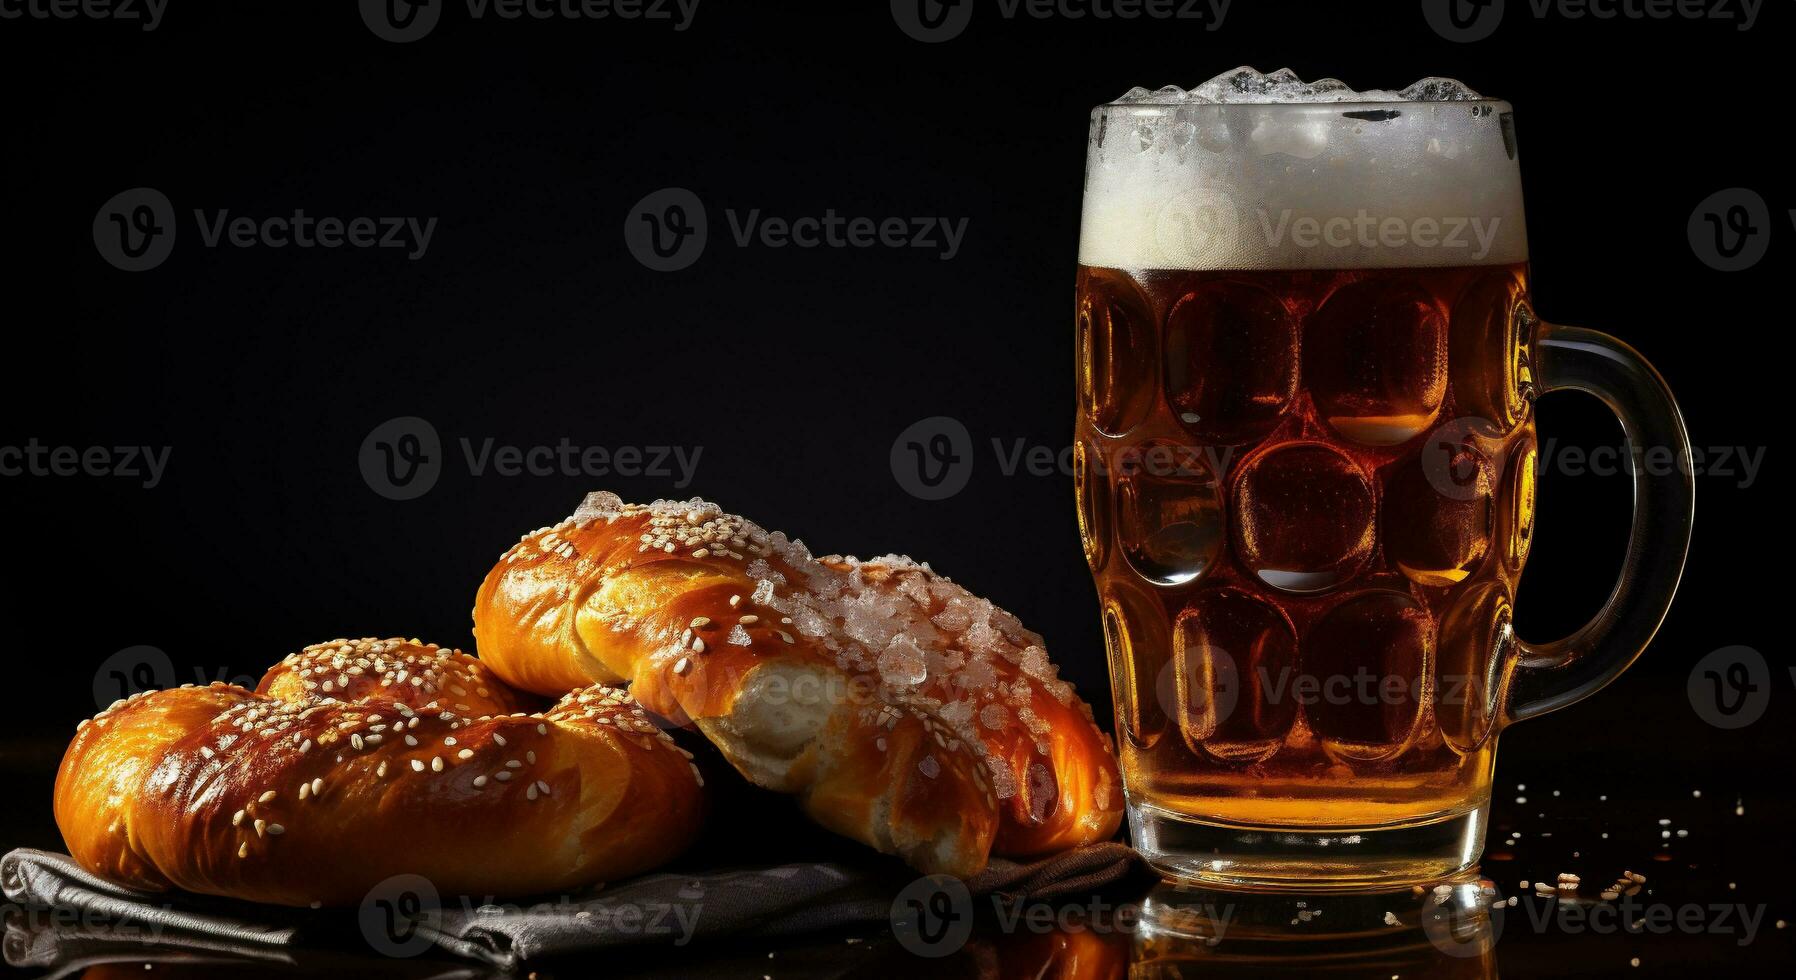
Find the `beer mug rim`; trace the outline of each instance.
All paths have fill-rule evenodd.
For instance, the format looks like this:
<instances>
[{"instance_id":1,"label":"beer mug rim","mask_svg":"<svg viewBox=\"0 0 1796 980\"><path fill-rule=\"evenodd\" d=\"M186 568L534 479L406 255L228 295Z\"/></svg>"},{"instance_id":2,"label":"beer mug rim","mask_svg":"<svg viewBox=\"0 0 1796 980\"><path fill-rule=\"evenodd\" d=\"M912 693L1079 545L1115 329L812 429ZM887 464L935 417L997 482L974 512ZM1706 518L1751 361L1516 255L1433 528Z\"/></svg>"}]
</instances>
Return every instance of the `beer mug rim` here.
<instances>
[{"instance_id":1,"label":"beer mug rim","mask_svg":"<svg viewBox=\"0 0 1796 980\"><path fill-rule=\"evenodd\" d=\"M1469 108L1485 116L1513 112L1513 105L1505 99L1483 97L1474 99L1424 101L1399 99L1357 99L1337 101L1237 102L1156 101L1108 102L1093 106L1091 116L1112 114L1162 117L1181 114L1200 115L1258 114L1275 115L1320 115L1333 116L1370 110L1396 110L1400 112L1431 113Z\"/></svg>"}]
</instances>

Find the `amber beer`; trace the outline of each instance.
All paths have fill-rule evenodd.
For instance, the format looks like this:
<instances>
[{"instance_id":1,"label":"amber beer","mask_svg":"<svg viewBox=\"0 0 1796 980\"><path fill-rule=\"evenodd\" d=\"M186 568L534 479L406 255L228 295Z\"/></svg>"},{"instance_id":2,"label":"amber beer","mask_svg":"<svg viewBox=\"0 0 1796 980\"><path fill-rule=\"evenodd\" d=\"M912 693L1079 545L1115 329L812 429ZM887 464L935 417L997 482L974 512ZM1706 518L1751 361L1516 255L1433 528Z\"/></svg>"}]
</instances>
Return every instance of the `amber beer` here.
<instances>
[{"instance_id":1,"label":"amber beer","mask_svg":"<svg viewBox=\"0 0 1796 980\"><path fill-rule=\"evenodd\" d=\"M1623 581L1652 623L1564 673L1516 681L1528 650L1511 634L1511 612L1533 531L1536 443L1532 399L1548 386L1596 387L1537 376L1553 330L1532 320L1515 148L1507 104L1485 100L1388 104L1197 104L1149 99L1101 107L1094 113L1077 286L1077 490L1079 525L1100 598L1134 843L1164 872L1267 884L1387 881L1444 874L1470 865L1480 851L1501 724L1582 696L1626 667L1662 616L1676 575L1654 595ZM1689 528L1687 488L1667 543L1664 558L1680 566ZM1674 407L1640 427L1684 447ZM1456 224L1485 232L1445 246L1438 229ZM1582 649L1564 645L1546 653L1569 663Z\"/></svg>"}]
</instances>

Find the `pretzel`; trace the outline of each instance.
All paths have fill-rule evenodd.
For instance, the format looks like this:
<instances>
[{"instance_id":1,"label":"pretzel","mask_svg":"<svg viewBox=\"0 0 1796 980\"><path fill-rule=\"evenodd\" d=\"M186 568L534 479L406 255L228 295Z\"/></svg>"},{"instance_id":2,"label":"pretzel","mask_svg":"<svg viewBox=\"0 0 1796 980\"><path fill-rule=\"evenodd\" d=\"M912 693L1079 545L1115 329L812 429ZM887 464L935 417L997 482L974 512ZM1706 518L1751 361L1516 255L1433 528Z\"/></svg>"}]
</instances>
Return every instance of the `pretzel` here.
<instances>
[{"instance_id":1,"label":"pretzel","mask_svg":"<svg viewBox=\"0 0 1796 980\"><path fill-rule=\"evenodd\" d=\"M389 876L421 874L442 894L520 896L575 888L651 869L674 857L695 837L702 816L701 778L686 754L621 690L589 686L568 693L546 713L524 713L527 698L491 677L468 655L415 641L362 639L311 646L273 668L254 692L222 683L146 692L115 703L79 726L56 777L55 816L71 854L84 868L118 883L152 893L172 889L292 906L356 905Z\"/></svg>"},{"instance_id":2,"label":"pretzel","mask_svg":"<svg viewBox=\"0 0 1796 980\"><path fill-rule=\"evenodd\" d=\"M566 521L528 534L502 557L478 592L473 612L478 651L492 673L523 689L550 695L588 683L625 684L649 711L698 727L743 775L762 787L796 794L807 813L824 826L906 860L922 871L968 875L984 867L989 854L1030 855L1109 838L1121 820L1120 784L1110 741L1048 659L1041 638L1005 612L907 557L814 559L805 546L699 499L634 506L609 493L594 493Z\"/></svg>"}]
</instances>

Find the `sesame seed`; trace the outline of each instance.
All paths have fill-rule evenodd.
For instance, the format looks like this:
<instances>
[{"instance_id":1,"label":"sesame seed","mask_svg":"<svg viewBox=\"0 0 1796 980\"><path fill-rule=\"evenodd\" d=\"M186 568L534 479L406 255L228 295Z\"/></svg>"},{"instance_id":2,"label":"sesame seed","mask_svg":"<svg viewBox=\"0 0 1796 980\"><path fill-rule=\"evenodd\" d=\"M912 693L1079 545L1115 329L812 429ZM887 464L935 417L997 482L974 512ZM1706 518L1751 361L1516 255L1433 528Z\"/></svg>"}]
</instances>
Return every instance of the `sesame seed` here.
<instances>
[{"instance_id":1,"label":"sesame seed","mask_svg":"<svg viewBox=\"0 0 1796 980\"><path fill-rule=\"evenodd\" d=\"M239 809L234 814L231 821L233 826L239 826L241 823L245 815L245 810Z\"/></svg>"},{"instance_id":2,"label":"sesame seed","mask_svg":"<svg viewBox=\"0 0 1796 980\"><path fill-rule=\"evenodd\" d=\"M505 738L501 735L495 732L493 736L495 743L503 747L507 744Z\"/></svg>"},{"instance_id":3,"label":"sesame seed","mask_svg":"<svg viewBox=\"0 0 1796 980\"><path fill-rule=\"evenodd\" d=\"M688 658L682 656L673 666L673 671L676 675L681 676L685 675L690 670L691 662Z\"/></svg>"},{"instance_id":4,"label":"sesame seed","mask_svg":"<svg viewBox=\"0 0 1796 980\"><path fill-rule=\"evenodd\" d=\"M284 833L285 829L283 825L276 823L268 824L266 829L268 834L272 836L278 836Z\"/></svg>"},{"instance_id":5,"label":"sesame seed","mask_svg":"<svg viewBox=\"0 0 1796 980\"><path fill-rule=\"evenodd\" d=\"M482 788L488 783L488 777L484 775L478 775L473 781L473 785L477 788Z\"/></svg>"},{"instance_id":6,"label":"sesame seed","mask_svg":"<svg viewBox=\"0 0 1796 980\"><path fill-rule=\"evenodd\" d=\"M464 760L471 758L474 754L471 749L463 748L457 754L457 758Z\"/></svg>"},{"instance_id":7,"label":"sesame seed","mask_svg":"<svg viewBox=\"0 0 1796 980\"><path fill-rule=\"evenodd\" d=\"M272 789L261 794L258 798L258 802L262 803L266 803L270 802L276 798L278 794Z\"/></svg>"},{"instance_id":8,"label":"sesame seed","mask_svg":"<svg viewBox=\"0 0 1796 980\"><path fill-rule=\"evenodd\" d=\"M425 768L423 761L418 759L414 759L410 761L412 767L415 772L422 772Z\"/></svg>"},{"instance_id":9,"label":"sesame seed","mask_svg":"<svg viewBox=\"0 0 1796 980\"><path fill-rule=\"evenodd\" d=\"M493 778L499 781L504 782L509 781L511 777L511 772L501 770L495 773Z\"/></svg>"},{"instance_id":10,"label":"sesame seed","mask_svg":"<svg viewBox=\"0 0 1796 980\"><path fill-rule=\"evenodd\" d=\"M759 622L759 616L751 614L739 617L738 622L743 625L753 625Z\"/></svg>"}]
</instances>

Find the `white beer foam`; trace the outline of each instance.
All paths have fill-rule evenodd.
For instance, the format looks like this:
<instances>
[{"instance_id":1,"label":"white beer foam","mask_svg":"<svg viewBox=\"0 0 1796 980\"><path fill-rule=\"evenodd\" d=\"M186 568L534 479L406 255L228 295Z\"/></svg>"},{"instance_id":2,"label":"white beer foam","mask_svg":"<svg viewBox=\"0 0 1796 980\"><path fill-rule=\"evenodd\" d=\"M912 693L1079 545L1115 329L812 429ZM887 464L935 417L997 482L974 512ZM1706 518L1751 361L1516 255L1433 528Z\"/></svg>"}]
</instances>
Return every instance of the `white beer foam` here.
<instances>
[{"instance_id":1,"label":"white beer foam","mask_svg":"<svg viewBox=\"0 0 1796 980\"><path fill-rule=\"evenodd\" d=\"M1080 248L1080 264L1110 268L1208 270L1383 268L1513 264L1526 261L1527 251L1518 166L1508 103L1486 99L1452 79L1427 78L1400 91L1355 91L1335 80L1304 82L1286 69L1266 75L1243 67L1190 89L1135 90L1092 113Z\"/></svg>"}]
</instances>

